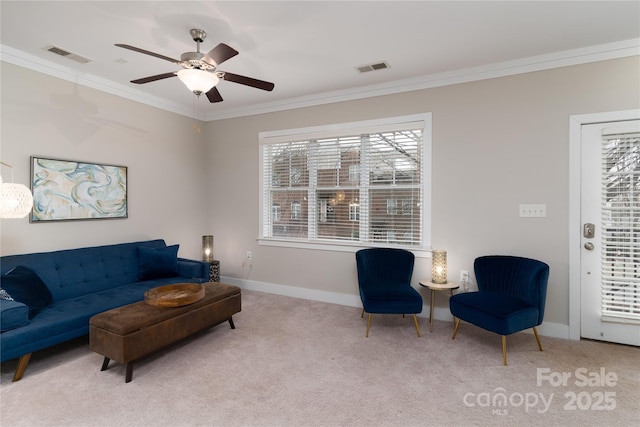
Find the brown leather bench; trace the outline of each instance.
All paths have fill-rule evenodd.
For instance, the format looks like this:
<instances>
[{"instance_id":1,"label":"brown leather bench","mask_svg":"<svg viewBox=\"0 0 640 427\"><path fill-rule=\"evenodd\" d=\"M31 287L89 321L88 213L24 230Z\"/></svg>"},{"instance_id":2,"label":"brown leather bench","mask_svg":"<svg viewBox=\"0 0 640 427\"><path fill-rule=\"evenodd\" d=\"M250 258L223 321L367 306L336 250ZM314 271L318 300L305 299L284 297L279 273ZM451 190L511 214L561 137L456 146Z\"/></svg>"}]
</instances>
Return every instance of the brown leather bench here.
<instances>
[{"instance_id":1,"label":"brown leather bench","mask_svg":"<svg viewBox=\"0 0 640 427\"><path fill-rule=\"evenodd\" d=\"M106 370L111 359L126 366L125 382L130 382L132 378L133 361L197 332L227 321L234 330L232 315L241 311L241 288L231 285L210 282L205 284L205 296L197 302L179 307L162 307L150 305L142 301L110 310L94 316L90 319L90 350L105 356L101 371Z\"/></svg>"}]
</instances>

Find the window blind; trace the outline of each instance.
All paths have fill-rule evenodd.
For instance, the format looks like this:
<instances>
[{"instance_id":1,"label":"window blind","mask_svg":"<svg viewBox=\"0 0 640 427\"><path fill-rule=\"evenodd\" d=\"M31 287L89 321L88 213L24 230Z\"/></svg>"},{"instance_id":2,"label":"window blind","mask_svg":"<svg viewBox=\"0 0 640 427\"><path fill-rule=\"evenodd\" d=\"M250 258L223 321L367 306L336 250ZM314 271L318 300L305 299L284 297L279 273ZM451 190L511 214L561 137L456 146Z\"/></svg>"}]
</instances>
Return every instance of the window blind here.
<instances>
[{"instance_id":1,"label":"window blind","mask_svg":"<svg viewBox=\"0 0 640 427\"><path fill-rule=\"evenodd\" d=\"M419 247L423 245L424 182L425 166L423 158L424 150L424 121L410 121L370 127L374 131L366 131L367 126L344 129L342 135L333 126L324 133L315 127L311 132L292 133L261 139L262 211L262 238L310 242L356 243L360 245L394 245L406 247Z\"/></svg>"},{"instance_id":2,"label":"window blind","mask_svg":"<svg viewBox=\"0 0 640 427\"><path fill-rule=\"evenodd\" d=\"M640 323L640 133L619 134L611 132L603 135L602 166L602 249L602 276L601 303L602 320L630 323Z\"/></svg>"}]
</instances>

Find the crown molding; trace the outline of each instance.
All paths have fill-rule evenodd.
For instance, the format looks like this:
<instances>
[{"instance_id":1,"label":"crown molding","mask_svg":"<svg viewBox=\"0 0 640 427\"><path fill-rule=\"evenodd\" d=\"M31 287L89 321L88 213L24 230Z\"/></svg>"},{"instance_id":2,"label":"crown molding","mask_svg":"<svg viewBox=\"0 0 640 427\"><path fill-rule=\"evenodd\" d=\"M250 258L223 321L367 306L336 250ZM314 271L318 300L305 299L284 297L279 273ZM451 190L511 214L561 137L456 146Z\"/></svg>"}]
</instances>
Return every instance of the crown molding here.
<instances>
[{"instance_id":1,"label":"crown molding","mask_svg":"<svg viewBox=\"0 0 640 427\"><path fill-rule=\"evenodd\" d=\"M178 114L191 117L193 112L179 104L170 102L163 98L157 97L123 84L119 84L109 80L87 73L81 73L68 67L54 63L16 49L0 44L0 60L9 63L38 72L111 94Z\"/></svg>"},{"instance_id":2,"label":"crown molding","mask_svg":"<svg viewBox=\"0 0 640 427\"><path fill-rule=\"evenodd\" d=\"M385 83L338 91L329 92L240 108L213 113L206 116L206 121L210 121L243 116L261 114L285 110L360 99L432 88L545 70L633 56L640 56L640 38L627 40L554 53L470 68Z\"/></svg>"},{"instance_id":3,"label":"crown molding","mask_svg":"<svg viewBox=\"0 0 640 427\"><path fill-rule=\"evenodd\" d=\"M372 85L299 97L273 102L229 109L203 115L201 120L205 122L288 110L413 91L532 72L640 55L640 38L636 38L617 42L603 44L476 67L400 80L376 85ZM92 75L75 71L71 69L0 44L0 60L6 62L131 100L191 118L192 111L180 105L146 93L142 91Z\"/></svg>"}]
</instances>

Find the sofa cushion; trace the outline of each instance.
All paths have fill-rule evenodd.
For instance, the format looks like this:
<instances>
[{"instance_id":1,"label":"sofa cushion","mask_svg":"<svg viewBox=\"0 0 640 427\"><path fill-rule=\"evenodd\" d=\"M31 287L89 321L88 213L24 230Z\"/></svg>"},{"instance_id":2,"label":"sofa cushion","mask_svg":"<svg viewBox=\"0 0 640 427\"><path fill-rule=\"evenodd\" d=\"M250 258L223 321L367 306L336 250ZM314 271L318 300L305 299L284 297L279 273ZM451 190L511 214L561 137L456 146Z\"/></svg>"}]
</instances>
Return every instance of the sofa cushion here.
<instances>
[{"instance_id":1,"label":"sofa cushion","mask_svg":"<svg viewBox=\"0 0 640 427\"><path fill-rule=\"evenodd\" d=\"M156 248L138 247L139 264L138 275L138 280L149 280L157 278L170 277L174 277L178 275L178 269L177 256L179 245L174 245L163 248Z\"/></svg>"},{"instance_id":2,"label":"sofa cushion","mask_svg":"<svg viewBox=\"0 0 640 427\"><path fill-rule=\"evenodd\" d=\"M454 295L449 300L451 314L455 317L501 335L507 335L539 325L538 320L539 315L538 308L531 305L519 297L492 292L467 292Z\"/></svg>"},{"instance_id":3,"label":"sofa cushion","mask_svg":"<svg viewBox=\"0 0 640 427\"><path fill-rule=\"evenodd\" d=\"M22 266L17 266L1 276L1 287L8 292L14 300L22 303L28 306L29 310L28 318L31 319L42 309L52 302L52 297L51 293L40 277L29 268Z\"/></svg>"},{"instance_id":4,"label":"sofa cushion","mask_svg":"<svg viewBox=\"0 0 640 427\"><path fill-rule=\"evenodd\" d=\"M29 316L29 309L25 304L12 300L8 300L0 299L0 331L3 332L26 325L29 321L28 314Z\"/></svg>"}]
</instances>

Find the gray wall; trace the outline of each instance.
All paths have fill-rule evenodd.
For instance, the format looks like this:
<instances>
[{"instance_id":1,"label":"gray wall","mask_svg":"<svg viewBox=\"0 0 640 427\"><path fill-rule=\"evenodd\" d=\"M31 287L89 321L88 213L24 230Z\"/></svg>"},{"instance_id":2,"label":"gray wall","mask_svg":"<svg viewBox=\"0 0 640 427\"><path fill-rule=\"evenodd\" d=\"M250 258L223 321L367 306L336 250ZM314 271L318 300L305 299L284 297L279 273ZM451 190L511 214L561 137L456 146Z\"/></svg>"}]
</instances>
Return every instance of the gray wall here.
<instances>
[{"instance_id":1,"label":"gray wall","mask_svg":"<svg viewBox=\"0 0 640 427\"><path fill-rule=\"evenodd\" d=\"M129 219L32 224L25 220L1 220L2 255L160 237L181 245L180 255L198 259L201 234L215 234L215 258L220 260L224 279L256 289L336 300L351 305L358 297L353 253L263 246L258 244L258 132L428 112L433 113L432 246L448 250L450 277L457 280L459 269L471 270L475 256L502 252L541 259L551 266L546 323L568 326L569 289L568 266L569 117L573 115L640 108L640 58L632 57L418 91L205 123L200 136L192 130L193 120L2 62L1 125L1 160L15 165L14 181L29 185L29 156L36 155L127 165L129 169ZM519 218L518 205L522 203L545 203L548 217L540 219ZM430 258L417 258L414 281L430 276ZM438 300L440 313L448 311L444 297ZM254 252L252 264L244 260L247 250Z\"/></svg>"},{"instance_id":2,"label":"gray wall","mask_svg":"<svg viewBox=\"0 0 640 427\"><path fill-rule=\"evenodd\" d=\"M1 220L1 255L70 248L163 237L168 243L180 243L180 256L201 257L201 236L208 233L204 205L205 177L204 139L192 130L193 120L3 62L1 66L1 160L14 166L14 181L30 186L30 155L128 166L128 190L129 219L97 220L30 224L27 218ZM10 170L2 167L2 177L10 180Z\"/></svg>"},{"instance_id":3,"label":"gray wall","mask_svg":"<svg viewBox=\"0 0 640 427\"><path fill-rule=\"evenodd\" d=\"M270 290L277 284L354 296L358 294L353 253L293 249L258 245L256 239L259 231L258 132L428 112L433 113L432 246L447 250L451 278L457 281L460 270L472 270L474 257L486 254L512 254L536 258L547 262L551 268L545 322L568 326L569 289L568 254L569 119L571 115L630 109L640 107L639 58L633 57L405 93L213 122L206 124L209 176L213 196L209 201L211 228L216 236L216 257L222 261L223 274L249 283L256 289ZM523 204L547 204L547 218L519 218L518 205ZM418 258L413 281L430 277L430 258ZM244 261L246 250L253 251L252 265ZM440 298L441 313L447 310L445 298Z\"/></svg>"}]
</instances>

